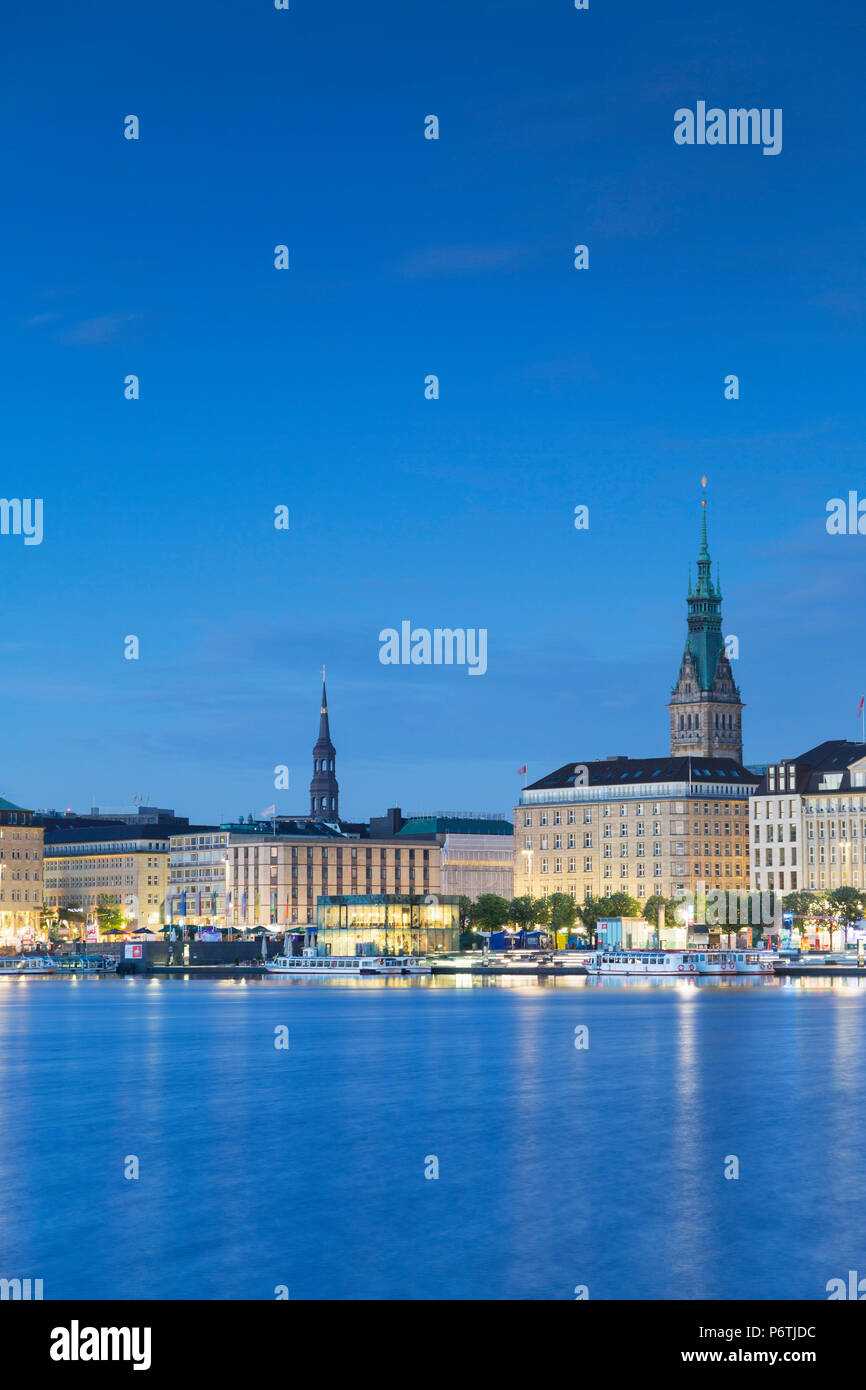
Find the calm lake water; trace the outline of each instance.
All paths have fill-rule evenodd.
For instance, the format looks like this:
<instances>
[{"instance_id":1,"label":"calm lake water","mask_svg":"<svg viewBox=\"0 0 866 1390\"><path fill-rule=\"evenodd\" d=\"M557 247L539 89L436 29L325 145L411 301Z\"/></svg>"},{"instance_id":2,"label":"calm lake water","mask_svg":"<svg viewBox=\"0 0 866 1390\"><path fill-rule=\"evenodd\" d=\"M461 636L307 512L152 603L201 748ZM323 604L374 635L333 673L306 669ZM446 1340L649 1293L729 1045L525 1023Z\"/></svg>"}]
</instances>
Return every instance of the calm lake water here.
<instances>
[{"instance_id":1,"label":"calm lake water","mask_svg":"<svg viewBox=\"0 0 866 1390\"><path fill-rule=\"evenodd\" d=\"M568 1299L584 1284L592 1299L823 1299L828 1279L866 1268L866 1244L860 1206L866 1148L866 982L708 982L690 986L573 980L456 981L452 978L396 981L205 981L118 979L0 981L0 1276L43 1278L45 1298L272 1299L283 1284L293 1299ZM723 1177L727 1156L739 1159L739 1180ZM139 1180L123 1177L128 1155L138 1158ZM587 1050L573 1046L579 1025L590 1030ZM289 1028L289 1050L273 1046L280 1027ZM439 1178L424 1177L431 1157L438 1159Z\"/></svg>"}]
</instances>

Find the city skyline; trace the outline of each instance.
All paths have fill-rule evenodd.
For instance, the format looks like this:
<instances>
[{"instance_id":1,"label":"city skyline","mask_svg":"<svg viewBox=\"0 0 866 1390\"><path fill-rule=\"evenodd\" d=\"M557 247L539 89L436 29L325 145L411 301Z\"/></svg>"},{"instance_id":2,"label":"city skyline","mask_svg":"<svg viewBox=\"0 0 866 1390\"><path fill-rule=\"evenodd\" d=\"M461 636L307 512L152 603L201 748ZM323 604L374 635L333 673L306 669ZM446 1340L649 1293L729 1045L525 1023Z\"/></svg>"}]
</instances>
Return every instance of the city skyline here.
<instances>
[{"instance_id":1,"label":"city skyline","mask_svg":"<svg viewBox=\"0 0 866 1390\"><path fill-rule=\"evenodd\" d=\"M77 803L66 800L65 805L31 799L17 797L6 788L0 787L0 795L18 805L27 805L40 810L62 810L68 808L77 813L85 813L90 806L103 805L129 805L140 799L144 804L171 805L181 814L188 815L192 823L220 824L236 820L240 814L252 813L259 816L261 799L268 800L267 793L271 792L270 800L275 806L277 815L300 815L302 803L309 797L309 787L305 775L316 752L316 748L311 744L311 750L305 761L303 750L290 749L292 756L288 763L276 764L270 771L270 780L263 780L261 795L242 812L236 808L218 816L203 809L199 815L186 808L196 806L195 802L187 802L170 786L166 788L165 793L156 794L149 788L116 795L101 795L96 788L93 797L80 793ZM439 801L425 799L423 791L416 796L399 788L391 799L387 800L387 805L410 806L415 813L422 813L438 807L449 806L456 810L467 811L477 810L483 803L483 797L473 800L470 790L462 803L444 786ZM643 749L637 744L637 729L652 723L653 705L650 700L643 702L643 711L638 707L636 722L630 726L627 737L630 747L619 747L624 740L620 737L617 746L602 754L600 746L591 754L591 759L602 760L612 752L629 757L640 755L645 751L653 752L655 744ZM350 820L373 814L380 814L385 808L385 802L370 801L358 787L350 785L346 776L346 788L342 794L347 804L357 810L357 815L341 810L343 819ZM465 672L458 668L428 668L421 668L421 676L447 677L449 681L449 689L453 692L454 686L460 687L465 679ZM371 766L370 761L362 750L340 755L340 766L349 768L358 767L362 769ZM274 776L278 766L289 766L291 780L289 789L284 791L274 791ZM515 771L510 765L515 759L510 759L508 774L504 769L498 769L497 776L500 781L507 775L509 787L508 800L504 805L506 814L514 799L514 783ZM751 758L744 752L743 762L753 766L760 766L791 755L791 749L777 750L772 758ZM861 724L861 717L855 706L851 711L851 720L858 728L841 733L830 730L825 738L847 738L855 735ZM543 775L546 770L538 760L524 759L528 768L527 777L530 781L535 777ZM598 738L590 726L580 737L585 741L580 747L593 746L593 740ZM703 542L706 543L707 510L712 513L711 507L706 507L706 498L701 498L705 508L702 512ZM687 566L689 575L688 587L691 593L692 579L695 573L692 557ZM741 661L736 656L732 661L734 678L739 684L738 669ZM551 766L557 764L563 753L562 747L552 753ZM406 780L411 781L414 770L410 764L403 770ZM662 733L658 742L658 751L663 752L662 738L667 742L662 725ZM351 711L346 710L349 725L357 728L356 721L351 718ZM807 736L799 741L798 747L806 747L809 740ZM733 625L727 621L723 633L728 634ZM409 667L410 677L418 674L418 668ZM327 728L327 709L323 706L322 714ZM569 747L565 749L570 757L573 750L580 754L580 749L574 750ZM744 736L745 747L749 747L748 732ZM500 810L502 806L490 802L493 809ZM297 705L301 704L301 692L297 693ZM824 734L820 731L819 743L824 741ZM318 737L322 738L321 720ZM310 688L316 686L314 677ZM322 697L326 698L323 684ZM451 773L445 771L446 780ZM748 706L751 702L747 699L744 703ZM121 785L115 780L114 786ZM674 687L669 681L672 692ZM308 723L312 721L311 714Z\"/></svg>"}]
</instances>

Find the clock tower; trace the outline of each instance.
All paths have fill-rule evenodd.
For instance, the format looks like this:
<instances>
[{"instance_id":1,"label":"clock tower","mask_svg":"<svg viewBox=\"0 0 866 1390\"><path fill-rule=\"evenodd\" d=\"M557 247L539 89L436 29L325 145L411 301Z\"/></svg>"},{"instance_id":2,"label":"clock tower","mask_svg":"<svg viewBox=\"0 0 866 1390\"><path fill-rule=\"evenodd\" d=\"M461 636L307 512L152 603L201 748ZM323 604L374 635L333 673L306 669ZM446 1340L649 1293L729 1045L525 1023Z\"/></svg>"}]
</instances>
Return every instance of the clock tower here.
<instances>
[{"instance_id":1,"label":"clock tower","mask_svg":"<svg viewBox=\"0 0 866 1390\"><path fill-rule=\"evenodd\" d=\"M679 674L669 703L671 756L726 757L742 763L742 702L725 649L721 609L722 597L718 575L713 583L707 538L706 499L702 503L702 531L697 566L697 581L693 588L690 575L688 595L688 634Z\"/></svg>"}]
</instances>

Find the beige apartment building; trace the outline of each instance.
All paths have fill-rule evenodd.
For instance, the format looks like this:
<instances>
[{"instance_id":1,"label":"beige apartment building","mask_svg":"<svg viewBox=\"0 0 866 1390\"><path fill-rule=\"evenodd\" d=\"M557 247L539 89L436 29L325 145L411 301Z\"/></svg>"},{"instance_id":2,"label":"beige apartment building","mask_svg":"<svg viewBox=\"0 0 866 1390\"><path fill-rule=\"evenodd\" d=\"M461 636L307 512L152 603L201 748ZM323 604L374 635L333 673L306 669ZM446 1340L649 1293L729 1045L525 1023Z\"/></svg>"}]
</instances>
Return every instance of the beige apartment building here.
<instances>
[{"instance_id":1,"label":"beige apartment building","mask_svg":"<svg viewBox=\"0 0 866 1390\"><path fill-rule=\"evenodd\" d=\"M441 850L434 837L416 837L410 843L395 836L366 838L329 822L280 820L270 831L258 825L222 827L229 830L226 924L242 930L264 925L302 932L315 930L317 901L320 896L364 896L375 894L439 895L441 891L440 866Z\"/></svg>"},{"instance_id":2,"label":"beige apartment building","mask_svg":"<svg viewBox=\"0 0 866 1390\"><path fill-rule=\"evenodd\" d=\"M0 943L10 945L15 942L33 940L38 935L43 897L43 828L33 824L33 812L0 798Z\"/></svg>"},{"instance_id":3,"label":"beige apartment building","mask_svg":"<svg viewBox=\"0 0 866 1390\"><path fill-rule=\"evenodd\" d=\"M569 764L525 789L515 810L514 895L545 897L557 892L569 893L578 903L624 891L639 901L658 895L671 898L682 891L747 889L749 882L749 796L760 779L732 759L704 757L631 759L616 756L603 762Z\"/></svg>"},{"instance_id":4,"label":"beige apartment building","mask_svg":"<svg viewBox=\"0 0 866 1390\"><path fill-rule=\"evenodd\" d=\"M78 906L87 913L99 906L115 906L120 908L128 926L159 926L162 922L168 883L169 859L169 829L158 825L134 826L108 823L99 827L72 827L47 830L45 834L45 906Z\"/></svg>"}]
</instances>

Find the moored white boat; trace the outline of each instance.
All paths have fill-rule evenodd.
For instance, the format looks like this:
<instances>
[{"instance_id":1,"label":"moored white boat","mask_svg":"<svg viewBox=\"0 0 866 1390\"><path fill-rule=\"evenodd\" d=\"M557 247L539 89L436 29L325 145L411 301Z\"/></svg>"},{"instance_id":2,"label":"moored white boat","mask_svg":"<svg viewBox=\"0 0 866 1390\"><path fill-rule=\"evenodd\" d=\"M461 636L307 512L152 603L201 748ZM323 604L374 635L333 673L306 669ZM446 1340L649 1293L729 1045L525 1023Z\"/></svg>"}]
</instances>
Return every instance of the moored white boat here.
<instances>
[{"instance_id":1,"label":"moored white boat","mask_svg":"<svg viewBox=\"0 0 866 1390\"><path fill-rule=\"evenodd\" d=\"M693 952L658 951L614 951L598 951L586 959L585 967L589 975L619 976L624 975L695 977L697 970Z\"/></svg>"},{"instance_id":2,"label":"moored white boat","mask_svg":"<svg viewBox=\"0 0 866 1390\"><path fill-rule=\"evenodd\" d=\"M721 950L708 950L694 952L698 973L702 975L725 975L735 973L736 969L735 961L729 957L736 954Z\"/></svg>"},{"instance_id":3,"label":"moored white boat","mask_svg":"<svg viewBox=\"0 0 866 1390\"><path fill-rule=\"evenodd\" d=\"M56 964L50 957L42 957L17 956L0 958L0 978L7 977L19 978L23 976L48 975L56 973Z\"/></svg>"},{"instance_id":4,"label":"moored white boat","mask_svg":"<svg viewBox=\"0 0 866 1390\"><path fill-rule=\"evenodd\" d=\"M430 974L432 968L429 963L417 957L401 956L318 956L314 948L306 947L300 956L281 955L265 963L265 970L271 974L323 978L339 974L356 976L373 974L389 976L407 974Z\"/></svg>"},{"instance_id":5,"label":"moored white boat","mask_svg":"<svg viewBox=\"0 0 866 1390\"><path fill-rule=\"evenodd\" d=\"M402 965L402 973L411 975L432 974L432 964L423 958L406 956L408 957L400 957Z\"/></svg>"},{"instance_id":6,"label":"moored white boat","mask_svg":"<svg viewBox=\"0 0 866 1390\"><path fill-rule=\"evenodd\" d=\"M774 971L775 959L769 952L756 950L744 950L742 951L732 951L727 953L732 960L737 974L758 975L771 975Z\"/></svg>"},{"instance_id":7,"label":"moored white boat","mask_svg":"<svg viewBox=\"0 0 866 1390\"><path fill-rule=\"evenodd\" d=\"M96 974L116 971L118 962L115 958L93 955L83 956L61 955L54 958L56 969L59 973Z\"/></svg>"}]
</instances>

